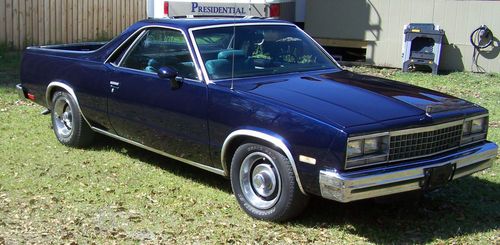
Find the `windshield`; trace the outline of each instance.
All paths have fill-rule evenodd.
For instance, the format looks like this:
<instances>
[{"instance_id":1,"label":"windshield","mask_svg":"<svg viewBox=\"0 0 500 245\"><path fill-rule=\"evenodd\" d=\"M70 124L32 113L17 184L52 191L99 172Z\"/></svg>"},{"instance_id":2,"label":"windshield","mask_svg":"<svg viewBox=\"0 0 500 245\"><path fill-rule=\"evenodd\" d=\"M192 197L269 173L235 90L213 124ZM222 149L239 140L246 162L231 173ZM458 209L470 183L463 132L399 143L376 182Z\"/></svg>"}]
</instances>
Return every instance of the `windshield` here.
<instances>
[{"instance_id":1,"label":"windshield","mask_svg":"<svg viewBox=\"0 0 500 245\"><path fill-rule=\"evenodd\" d=\"M210 79L214 80L288 73L292 72L307 71L326 69L337 68L334 62L326 56L312 40L304 33L294 26L282 25L256 25L254 26L237 26L203 29L194 31L193 34L207 72Z\"/></svg>"}]
</instances>

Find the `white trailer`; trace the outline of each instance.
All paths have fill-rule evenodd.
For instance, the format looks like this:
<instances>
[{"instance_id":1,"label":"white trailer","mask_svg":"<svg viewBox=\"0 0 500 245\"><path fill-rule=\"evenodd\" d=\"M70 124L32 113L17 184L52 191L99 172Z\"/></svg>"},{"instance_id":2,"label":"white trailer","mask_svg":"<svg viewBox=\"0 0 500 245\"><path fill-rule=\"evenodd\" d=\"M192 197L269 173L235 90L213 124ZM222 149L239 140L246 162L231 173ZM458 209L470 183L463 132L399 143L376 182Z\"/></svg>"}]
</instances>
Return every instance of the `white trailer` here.
<instances>
[{"instance_id":1,"label":"white trailer","mask_svg":"<svg viewBox=\"0 0 500 245\"><path fill-rule=\"evenodd\" d=\"M305 0L219 0L148 0L147 14L149 18L161 18L179 16L235 16L239 17L246 16L251 16L269 18L277 18L297 22L296 17L296 5L301 3ZM299 16L299 22L303 22L303 17Z\"/></svg>"}]
</instances>

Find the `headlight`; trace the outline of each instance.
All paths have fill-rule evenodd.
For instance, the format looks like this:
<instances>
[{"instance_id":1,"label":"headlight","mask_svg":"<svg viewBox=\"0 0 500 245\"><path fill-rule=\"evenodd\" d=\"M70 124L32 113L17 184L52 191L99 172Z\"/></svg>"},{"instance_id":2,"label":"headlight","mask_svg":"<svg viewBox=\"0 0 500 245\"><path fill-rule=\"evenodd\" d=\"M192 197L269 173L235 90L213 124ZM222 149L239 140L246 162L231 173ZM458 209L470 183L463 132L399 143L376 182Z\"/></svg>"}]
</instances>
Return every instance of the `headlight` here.
<instances>
[{"instance_id":1,"label":"headlight","mask_svg":"<svg viewBox=\"0 0 500 245\"><path fill-rule=\"evenodd\" d=\"M463 126L462 133L462 139L461 144L467 144L475 142L486 139L487 130L488 122L488 117L486 116L481 116L483 117L478 117L465 119Z\"/></svg>"},{"instance_id":2,"label":"headlight","mask_svg":"<svg viewBox=\"0 0 500 245\"><path fill-rule=\"evenodd\" d=\"M378 138L365 139L364 142L364 149L363 153L366 154L370 154L375 153L381 150L381 137L376 137Z\"/></svg>"},{"instance_id":3,"label":"headlight","mask_svg":"<svg viewBox=\"0 0 500 245\"><path fill-rule=\"evenodd\" d=\"M471 121L471 133L479 133L484 131L485 127L484 122L485 122L485 118L478 118L480 119L475 119Z\"/></svg>"},{"instance_id":4,"label":"headlight","mask_svg":"<svg viewBox=\"0 0 500 245\"><path fill-rule=\"evenodd\" d=\"M347 144L346 155L346 169L357 167L364 165L372 164L380 162L386 161L388 152L387 153L388 146L387 146L389 138L388 133L382 133L378 134L363 136L354 137L349 139Z\"/></svg>"},{"instance_id":5,"label":"headlight","mask_svg":"<svg viewBox=\"0 0 500 245\"><path fill-rule=\"evenodd\" d=\"M465 135L469 135L471 131L471 127L472 121L465 121L463 125L463 129L462 134Z\"/></svg>"},{"instance_id":6,"label":"headlight","mask_svg":"<svg viewBox=\"0 0 500 245\"><path fill-rule=\"evenodd\" d=\"M362 155L362 152L363 140L356 140L348 142L347 151L348 158L354 157Z\"/></svg>"}]
</instances>

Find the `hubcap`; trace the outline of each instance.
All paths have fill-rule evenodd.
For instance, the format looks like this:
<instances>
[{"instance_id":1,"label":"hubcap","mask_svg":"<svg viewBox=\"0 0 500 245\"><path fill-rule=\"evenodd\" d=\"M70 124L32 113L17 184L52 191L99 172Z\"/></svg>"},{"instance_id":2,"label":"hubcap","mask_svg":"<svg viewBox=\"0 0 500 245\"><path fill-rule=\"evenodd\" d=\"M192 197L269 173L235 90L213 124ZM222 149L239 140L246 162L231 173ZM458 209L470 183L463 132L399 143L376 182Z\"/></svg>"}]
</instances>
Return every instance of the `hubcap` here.
<instances>
[{"instance_id":1,"label":"hubcap","mask_svg":"<svg viewBox=\"0 0 500 245\"><path fill-rule=\"evenodd\" d=\"M257 193L258 194L264 197L268 197L272 195L275 189L276 185L276 178L274 172L269 164L258 164L254 169L252 174L253 176L253 182L252 184Z\"/></svg>"},{"instance_id":2,"label":"hubcap","mask_svg":"<svg viewBox=\"0 0 500 245\"><path fill-rule=\"evenodd\" d=\"M247 156L243 161L240 171L240 184L243 194L250 204L259 209L266 209L270 208L278 201L281 190L281 179L275 163L267 154L260 152L256 152Z\"/></svg>"},{"instance_id":3,"label":"hubcap","mask_svg":"<svg viewBox=\"0 0 500 245\"><path fill-rule=\"evenodd\" d=\"M65 137L69 136L71 134L73 126L73 116L72 109L69 102L66 98L62 97L55 101L54 108L54 112L53 110L54 116L55 128L58 134Z\"/></svg>"}]
</instances>

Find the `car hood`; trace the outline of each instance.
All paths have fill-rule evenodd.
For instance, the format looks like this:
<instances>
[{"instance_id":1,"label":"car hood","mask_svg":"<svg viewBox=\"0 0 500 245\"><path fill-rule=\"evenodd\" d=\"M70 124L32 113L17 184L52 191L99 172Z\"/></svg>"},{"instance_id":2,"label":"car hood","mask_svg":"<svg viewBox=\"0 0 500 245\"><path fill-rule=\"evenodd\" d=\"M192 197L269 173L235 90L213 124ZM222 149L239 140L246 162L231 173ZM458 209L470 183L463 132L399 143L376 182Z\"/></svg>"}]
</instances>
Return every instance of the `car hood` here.
<instances>
[{"instance_id":1,"label":"car hood","mask_svg":"<svg viewBox=\"0 0 500 245\"><path fill-rule=\"evenodd\" d=\"M403 83L375 77L357 74L346 71L330 73L303 74L283 76L266 79L262 79L257 83L238 86L238 88L252 94L265 97L288 105L293 108L324 121L343 127L350 127L376 123L399 118L429 115L440 112L460 109L474 106L474 104L446 94Z\"/></svg>"}]
</instances>

